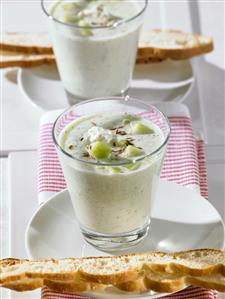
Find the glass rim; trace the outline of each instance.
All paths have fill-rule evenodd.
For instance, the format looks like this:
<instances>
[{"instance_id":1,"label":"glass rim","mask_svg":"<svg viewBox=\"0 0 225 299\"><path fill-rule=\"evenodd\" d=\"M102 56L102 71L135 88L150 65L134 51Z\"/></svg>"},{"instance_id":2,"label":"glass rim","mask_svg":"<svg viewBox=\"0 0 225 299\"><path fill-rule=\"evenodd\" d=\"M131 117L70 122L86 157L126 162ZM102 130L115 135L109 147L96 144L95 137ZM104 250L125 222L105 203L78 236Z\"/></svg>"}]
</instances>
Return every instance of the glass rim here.
<instances>
[{"instance_id":1,"label":"glass rim","mask_svg":"<svg viewBox=\"0 0 225 299\"><path fill-rule=\"evenodd\" d=\"M106 26L81 26L74 24L66 23L59 20L51 15L48 11L45 6L45 2L48 2L48 0L41 0L41 6L43 11L47 16L50 19L58 23L66 26L73 27L79 29L87 29L91 30L100 29L108 29L117 28L122 25L130 22L142 15L146 9L148 5L148 0L143 0L144 2L145 3L143 8L136 14L130 18L126 19L124 19L115 23L114 25Z\"/></svg>"},{"instance_id":2,"label":"glass rim","mask_svg":"<svg viewBox=\"0 0 225 299\"><path fill-rule=\"evenodd\" d=\"M129 162L128 160L118 161L118 163L112 163L101 161L89 161L75 157L70 154L63 149L60 145L57 140L57 138L55 135L55 129L58 121L63 115L69 111L74 108L88 103L106 100L124 100L125 97L119 96L113 96L111 97L100 97L84 101L82 101L70 107L65 110L58 116L54 122L52 129L52 137L55 145L57 149L58 149L69 158L76 161L89 164L91 165L102 166L119 166L126 165L138 162L143 160L149 157L153 156L161 150L167 143L169 139L171 132L171 127L167 116L156 107L141 100L131 97L128 98L132 100L132 101L141 103L141 104L146 106L146 110L148 107L152 107L158 111L164 118L168 126L168 132L166 136L165 135L164 140L157 149L138 158L129 159Z\"/></svg>"}]
</instances>

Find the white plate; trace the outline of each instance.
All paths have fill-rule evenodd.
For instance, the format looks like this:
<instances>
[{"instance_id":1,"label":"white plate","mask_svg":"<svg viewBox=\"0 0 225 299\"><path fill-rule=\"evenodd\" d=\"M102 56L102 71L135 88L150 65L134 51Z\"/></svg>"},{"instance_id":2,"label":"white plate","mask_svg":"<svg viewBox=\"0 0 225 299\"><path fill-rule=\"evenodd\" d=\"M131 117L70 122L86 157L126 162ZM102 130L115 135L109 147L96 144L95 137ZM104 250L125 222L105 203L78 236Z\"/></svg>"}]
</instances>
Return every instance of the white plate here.
<instances>
[{"instance_id":1,"label":"white plate","mask_svg":"<svg viewBox=\"0 0 225 299\"><path fill-rule=\"evenodd\" d=\"M194 78L193 77L193 73L191 64L189 60L176 61L172 60L165 60L160 63L144 64L140 64L136 65L133 77L132 87L136 87L145 86L151 89L172 89L184 86L189 84L193 82Z\"/></svg>"},{"instance_id":2,"label":"white plate","mask_svg":"<svg viewBox=\"0 0 225 299\"><path fill-rule=\"evenodd\" d=\"M163 101L181 101L189 92L193 85L194 79L191 64L188 60L184 61L173 61L168 60L160 63L136 65L134 72L133 79L131 84L130 95L138 97L144 100L148 100L152 102ZM57 69L55 65L46 65L37 67L24 69L20 69L18 73L18 82L22 93L30 102L41 109L48 110L66 108L68 104L63 87L62 82L60 81Z\"/></svg>"},{"instance_id":3,"label":"white plate","mask_svg":"<svg viewBox=\"0 0 225 299\"><path fill-rule=\"evenodd\" d=\"M35 106L40 108L46 110L58 109L67 107L68 105L64 90L61 81L60 81L57 69L55 65L42 65L44 66L35 67L27 69L19 69L18 74L18 83L21 91L25 98L29 101Z\"/></svg>"},{"instance_id":4,"label":"white plate","mask_svg":"<svg viewBox=\"0 0 225 299\"><path fill-rule=\"evenodd\" d=\"M160 180L159 184L159 188L152 217L149 236L141 243L126 251L126 252L140 252L150 250L168 251L166 252L200 248L214 248L223 249L224 245L224 224L219 214L211 204L197 193L189 189L170 182ZM30 258L37 259L52 258L93 256L109 254L99 251L84 241L80 232L73 210L68 191L64 190L51 198L38 209L31 219L27 227L25 239L27 253ZM113 292L113 298L158 298L164 294L151 295L152 293L137 295L129 295L117 291L117 294ZM107 293L98 294L97 298L112 298L112 288ZM115 254L120 254L120 251Z\"/></svg>"}]
</instances>

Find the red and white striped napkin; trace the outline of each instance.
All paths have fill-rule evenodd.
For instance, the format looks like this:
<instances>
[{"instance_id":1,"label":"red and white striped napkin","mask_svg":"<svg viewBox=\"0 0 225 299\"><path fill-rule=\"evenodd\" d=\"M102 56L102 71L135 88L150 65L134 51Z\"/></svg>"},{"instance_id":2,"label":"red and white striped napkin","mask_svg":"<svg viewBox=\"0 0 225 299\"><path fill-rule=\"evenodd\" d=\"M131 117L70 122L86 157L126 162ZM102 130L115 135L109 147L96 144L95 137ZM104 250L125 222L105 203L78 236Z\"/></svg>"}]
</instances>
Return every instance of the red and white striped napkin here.
<instances>
[{"instance_id":1,"label":"red and white striped napkin","mask_svg":"<svg viewBox=\"0 0 225 299\"><path fill-rule=\"evenodd\" d=\"M204 150L204 144L203 140L196 140L192 125L192 122L187 107L181 104L173 103L167 103L159 108L168 116L172 130L171 136L169 141L162 171L161 178L171 181L195 190L201 193L206 199L208 195L206 168ZM54 121L61 111L55 111L47 114L42 119L40 129L38 171L38 185L39 203L42 203L55 193L67 188L53 142L51 132ZM190 287L166 298L177 299L185 298L212 299L218 298L214 291L194 287ZM42 288L42 299L51 299L64 298L73 299L88 298L82 296L70 293L61 293L52 291L47 288Z\"/></svg>"}]
</instances>

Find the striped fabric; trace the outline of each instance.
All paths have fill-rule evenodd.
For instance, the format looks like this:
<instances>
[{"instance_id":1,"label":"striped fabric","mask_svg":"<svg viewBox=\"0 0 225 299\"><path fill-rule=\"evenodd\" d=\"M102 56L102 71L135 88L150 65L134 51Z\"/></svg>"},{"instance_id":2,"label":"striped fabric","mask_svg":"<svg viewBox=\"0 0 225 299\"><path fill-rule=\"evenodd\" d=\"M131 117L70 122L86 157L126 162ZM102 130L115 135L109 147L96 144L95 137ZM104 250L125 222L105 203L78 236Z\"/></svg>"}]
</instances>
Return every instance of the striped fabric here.
<instances>
[{"instance_id":1,"label":"striped fabric","mask_svg":"<svg viewBox=\"0 0 225 299\"><path fill-rule=\"evenodd\" d=\"M167 151L161 175L161 178L171 181L195 190L200 193L206 198L208 197L207 181L207 177L204 150L204 142L201 140L196 140L193 130L191 119L185 116L181 116L179 117L169 117L169 119L172 130L171 136L168 144ZM40 129L39 151L38 174L38 189L40 201L42 201L54 193L66 188L66 185L52 139L51 132L53 123L49 123L47 124L43 124ZM173 295L168 296L165 298L174 299L181 299L185 298L190 299L194 298L203 299L213 299L218 298L216 292L195 287L194 287L190 287ZM42 299L52 299L63 298L74 299L89 298L70 293L61 293L52 291L47 288L42 288Z\"/></svg>"},{"instance_id":2,"label":"striped fabric","mask_svg":"<svg viewBox=\"0 0 225 299\"><path fill-rule=\"evenodd\" d=\"M167 296L160 298L169 299L213 299L218 298L216 293L202 288L196 287L189 287L182 291L178 292L175 294ZM61 293L53 291L45 287L46 288L42 288L41 294L41 298L44 299L93 299L93 298L81 296L82 295L75 295L71 293ZM114 298L109 298L112 299Z\"/></svg>"}]
</instances>

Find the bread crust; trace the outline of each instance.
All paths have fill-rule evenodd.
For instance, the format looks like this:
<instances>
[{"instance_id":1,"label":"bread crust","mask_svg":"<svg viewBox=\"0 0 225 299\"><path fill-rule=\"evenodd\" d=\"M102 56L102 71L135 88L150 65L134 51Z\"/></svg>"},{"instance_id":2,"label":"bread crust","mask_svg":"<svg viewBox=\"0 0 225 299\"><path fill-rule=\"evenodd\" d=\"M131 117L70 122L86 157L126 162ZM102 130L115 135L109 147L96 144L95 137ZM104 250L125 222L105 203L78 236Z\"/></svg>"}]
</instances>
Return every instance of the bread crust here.
<instances>
[{"instance_id":1,"label":"bread crust","mask_svg":"<svg viewBox=\"0 0 225 299\"><path fill-rule=\"evenodd\" d=\"M33 33L25 32L4 32L2 38L0 42L0 49L5 51L9 51L28 54L53 54L53 50L50 39L48 37L48 33L46 32Z\"/></svg>"},{"instance_id":2,"label":"bread crust","mask_svg":"<svg viewBox=\"0 0 225 299\"><path fill-rule=\"evenodd\" d=\"M128 281L132 281L137 279L139 276L139 269L133 268L130 269L124 272L116 273L107 275L99 275L93 274L86 272L83 270L77 270L81 278L87 281L103 284L110 285L114 285Z\"/></svg>"},{"instance_id":3,"label":"bread crust","mask_svg":"<svg viewBox=\"0 0 225 299\"><path fill-rule=\"evenodd\" d=\"M53 50L51 46L47 47L35 46L25 46L13 44L4 43L0 43L0 49L7 51L16 52L26 54L52 54L54 53Z\"/></svg>"},{"instance_id":4,"label":"bread crust","mask_svg":"<svg viewBox=\"0 0 225 299\"><path fill-rule=\"evenodd\" d=\"M25 56L19 58L18 54L18 58L7 60L4 56L4 52L1 60L0 58L0 68L15 67L19 67L26 68L47 64L54 64L56 63L55 56L53 55L48 55L44 56L43 54L39 55L30 55L26 54ZM137 56L136 59L136 64L145 64L162 62L165 59L154 57L147 57ZM13 55L17 52L12 52Z\"/></svg>"},{"instance_id":5,"label":"bread crust","mask_svg":"<svg viewBox=\"0 0 225 299\"><path fill-rule=\"evenodd\" d=\"M73 281L63 282L65 281L55 281L44 279L43 284L49 288L55 291L62 292L79 292L96 291L100 291L104 290L105 286L104 285L84 282L77 283Z\"/></svg>"},{"instance_id":6,"label":"bread crust","mask_svg":"<svg viewBox=\"0 0 225 299\"><path fill-rule=\"evenodd\" d=\"M177 36L177 38L184 37L184 41L189 38L195 42L191 45L184 45L181 49L179 46L179 40L177 41L178 45L173 47L174 48L164 47L159 45L154 47L151 42L151 37L149 41L144 41L140 40L137 53L139 57L146 57L144 58L151 57L157 59L163 59L163 60L167 59L180 60L189 59L195 56L201 55L213 51L214 47L213 41L211 37L203 37L197 34L193 33L194 34L189 34L176 30L166 30L156 29L151 31L156 34L159 33L167 34L168 36L171 34ZM170 38L173 40L174 36ZM204 42L202 41L204 38Z\"/></svg>"},{"instance_id":7,"label":"bread crust","mask_svg":"<svg viewBox=\"0 0 225 299\"><path fill-rule=\"evenodd\" d=\"M115 285L115 287L123 291L132 292L138 292L140 293L148 291L148 289L144 281L143 277L137 279L132 281L128 281Z\"/></svg>"},{"instance_id":8,"label":"bread crust","mask_svg":"<svg viewBox=\"0 0 225 299\"><path fill-rule=\"evenodd\" d=\"M164 279L164 281L163 281L157 276L155 277L153 273L152 275L145 276L144 279L144 284L148 290L149 289L150 289L156 292L161 292L170 293L178 291L183 289L186 287L187 287L184 277L176 276L170 279Z\"/></svg>"},{"instance_id":9,"label":"bread crust","mask_svg":"<svg viewBox=\"0 0 225 299\"><path fill-rule=\"evenodd\" d=\"M31 291L40 288L44 285L42 279L27 279L27 278L18 282L19 281L5 283L1 285L2 287L10 289L15 291L22 292L27 291Z\"/></svg>"},{"instance_id":10,"label":"bread crust","mask_svg":"<svg viewBox=\"0 0 225 299\"><path fill-rule=\"evenodd\" d=\"M149 58L151 63L152 62L159 62L166 59L179 60L184 60L192 58L196 56L197 56L211 52L214 48L212 40L210 44L203 45L199 47L196 47L184 49L165 49L150 47L142 48L138 48L138 54L139 58L138 59L138 63L141 63L141 59L143 56L143 60Z\"/></svg>"},{"instance_id":11,"label":"bread crust","mask_svg":"<svg viewBox=\"0 0 225 299\"><path fill-rule=\"evenodd\" d=\"M55 64L55 57L52 55L45 55L47 56L39 55L31 55L33 56L29 56L25 57L26 56L20 57L16 57L9 60L0 59L0 68L15 67L19 67L26 68L38 66L45 64Z\"/></svg>"},{"instance_id":12,"label":"bread crust","mask_svg":"<svg viewBox=\"0 0 225 299\"><path fill-rule=\"evenodd\" d=\"M188 277L186 280L191 284L197 286L205 288L208 288L216 290L220 292L225 292L225 281L223 282L219 281L219 277L217 282L216 280L210 281L209 277L204 278L202 277Z\"/></svg>"},{"instance_id":13,"label":"bread crust","mask_svg":"<svg viewBox=\"0 0 225 299\"><path fill-rule=\"evenodd\" d=\"M136 58L136 64L145 64L158 63L163 61L167 59L157 57L153 57L145 55L140 55L138 54Z\"/></svg>"}]
</instances>

